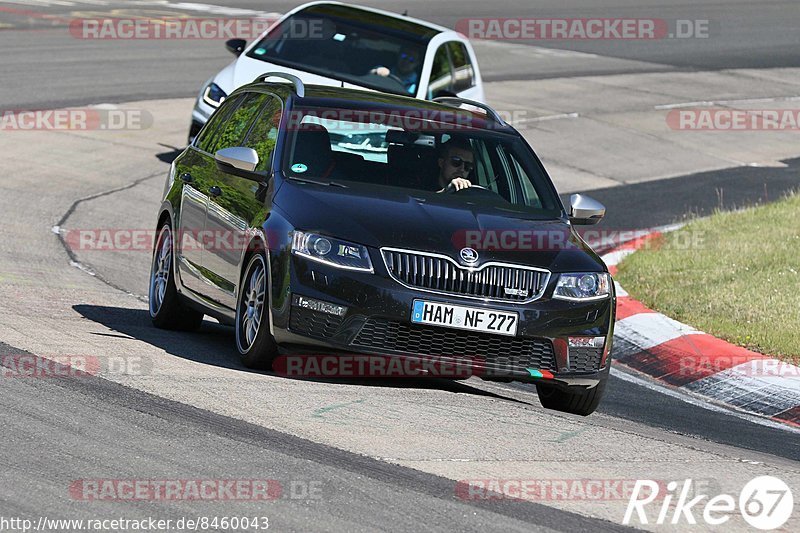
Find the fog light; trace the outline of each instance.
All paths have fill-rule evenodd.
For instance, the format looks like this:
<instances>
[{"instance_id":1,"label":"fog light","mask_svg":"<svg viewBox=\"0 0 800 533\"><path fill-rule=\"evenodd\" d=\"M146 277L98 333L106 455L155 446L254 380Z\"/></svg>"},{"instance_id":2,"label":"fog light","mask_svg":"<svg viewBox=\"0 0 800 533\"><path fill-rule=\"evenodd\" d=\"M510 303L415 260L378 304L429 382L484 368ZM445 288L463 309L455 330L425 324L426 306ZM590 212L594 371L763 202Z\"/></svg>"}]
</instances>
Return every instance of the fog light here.
<instances>
[{"instance_id":1,"label":"fog light","mask_svg":"<svg viewBox=\"0 0 800 533\"><path fill-rule=\"evenodd\" d=\"M342 306L298 295L293 295L292 304L294 306L337 316L344 316L347 311L347 307Z\"/></svg>"},{"instance_id":2,"label":"fog light","mask_svg":"<svg viewBox=\"0 0 800 533\"><path fill-rule=\"evenodd\" d=\"M605 337L568 337L568 347L581 348L603 348L605 341Z\"/></svg>"}]
</instances>

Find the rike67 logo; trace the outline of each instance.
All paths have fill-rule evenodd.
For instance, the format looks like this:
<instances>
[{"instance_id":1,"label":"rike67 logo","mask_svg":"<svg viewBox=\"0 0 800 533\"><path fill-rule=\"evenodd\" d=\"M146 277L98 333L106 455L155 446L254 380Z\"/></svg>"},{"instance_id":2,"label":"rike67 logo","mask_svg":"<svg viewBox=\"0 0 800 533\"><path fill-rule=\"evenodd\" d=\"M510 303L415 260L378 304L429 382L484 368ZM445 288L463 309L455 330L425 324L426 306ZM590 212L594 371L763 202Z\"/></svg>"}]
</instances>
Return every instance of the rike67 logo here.
<instances>
[{"instance_id":1,"label":"rike67 logo","mask_svg":"<svg viewBox=\"0 0 800 533\"><path fill-rule=\"evenodd\" d=\"M713 526L722 526L739 513L751 527L761 530L772 530L783 526L791 516L793 509L793 495L788 485L778 478L771 476L760 476L748 482L742 489L737 498L728 494L722 494L712 497L706 494L697 494L693 489L691 479L685 479L682 485L675 481L669 482L666 486L666 494L660 494L663 484L650 480L637 480L623 519L623 524L630 524L635 514L640 524L675 525L697 525L699 516L703 523ZM650 509L652 514L648 514L648 505L657 501ZM652 512L657 510L657 516L654 521Z\"/></svg>"}]
</instances>

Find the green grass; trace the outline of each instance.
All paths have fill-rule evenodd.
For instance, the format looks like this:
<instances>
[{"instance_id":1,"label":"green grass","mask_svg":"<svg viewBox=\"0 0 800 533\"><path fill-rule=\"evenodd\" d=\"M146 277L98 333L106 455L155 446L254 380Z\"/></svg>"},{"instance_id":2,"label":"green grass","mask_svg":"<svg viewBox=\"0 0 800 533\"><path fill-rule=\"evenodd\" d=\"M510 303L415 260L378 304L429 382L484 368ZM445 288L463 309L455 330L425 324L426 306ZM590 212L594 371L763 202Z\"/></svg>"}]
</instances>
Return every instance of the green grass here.
<instances>
[{"instance_id":1,"label":"green grass","mask_svg":"<svg viewBox=\"0 0 800 533\"><path fill-rule=\"evenodd\" d=\"M651 241L650 245L626 258L620 265L616 278L631 296L666 315L730 342L761 353L800 363L800 193L774 203L735 212L723 212L690 223L680 230L669 233Z\"/></svg>"}]
</instances>

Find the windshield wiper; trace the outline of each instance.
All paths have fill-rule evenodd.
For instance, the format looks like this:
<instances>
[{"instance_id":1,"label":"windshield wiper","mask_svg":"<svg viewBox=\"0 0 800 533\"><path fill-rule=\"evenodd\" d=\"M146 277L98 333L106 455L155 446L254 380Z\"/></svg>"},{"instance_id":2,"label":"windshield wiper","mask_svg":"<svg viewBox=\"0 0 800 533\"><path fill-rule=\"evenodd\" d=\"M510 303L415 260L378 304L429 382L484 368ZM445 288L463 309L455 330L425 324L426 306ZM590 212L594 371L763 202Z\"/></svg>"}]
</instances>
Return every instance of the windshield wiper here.
<instances>
[{"instance_id":1,"label":"windshield wiper","mask_svg":"<svg viewBox=\"0 0 800 533\"><path fill-rule=\"evenodd\" d=\"M331 186L343 188L348 188L348 186L337 182L331 181L324 181L316 180L308 178L304 178L296 177L292 176L287 178L294 181L314 184L326 186Z\"/></svg>"}]
</instances>

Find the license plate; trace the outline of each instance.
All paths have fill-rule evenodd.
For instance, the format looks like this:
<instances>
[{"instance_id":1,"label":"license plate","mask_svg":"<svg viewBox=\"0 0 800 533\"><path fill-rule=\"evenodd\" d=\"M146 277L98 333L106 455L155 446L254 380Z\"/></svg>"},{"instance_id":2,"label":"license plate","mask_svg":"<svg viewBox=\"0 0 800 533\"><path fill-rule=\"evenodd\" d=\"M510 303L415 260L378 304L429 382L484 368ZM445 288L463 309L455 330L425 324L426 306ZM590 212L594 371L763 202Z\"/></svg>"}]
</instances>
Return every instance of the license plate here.
<instances>
[{"instance_id":1,"label":"license plate","mask_svg":"<svg viewBox=\"0 0 800 533\"><path fill-rule=\"evenodd\" d=\"M512 336L516 335L518 323L518 317L517 313L439 303L419 300L414 300L411 317L412 323L435 325L468 330L492 333Z\"/></svg>"}]
</instances>

